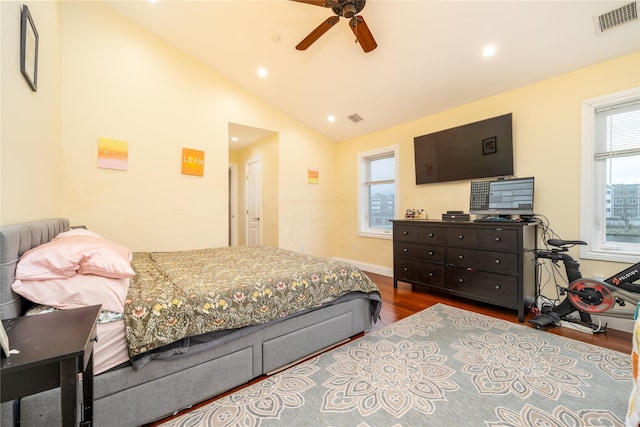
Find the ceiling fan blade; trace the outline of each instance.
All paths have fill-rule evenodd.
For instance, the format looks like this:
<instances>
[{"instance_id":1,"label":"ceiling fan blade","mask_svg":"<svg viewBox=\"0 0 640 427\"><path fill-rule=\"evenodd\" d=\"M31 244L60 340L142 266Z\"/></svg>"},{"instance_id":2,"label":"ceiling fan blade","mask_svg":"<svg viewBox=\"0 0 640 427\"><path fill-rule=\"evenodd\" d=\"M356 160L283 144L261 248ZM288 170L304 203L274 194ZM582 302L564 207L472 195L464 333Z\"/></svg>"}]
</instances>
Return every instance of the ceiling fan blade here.
<instances>
[{"instance_id":1,"label":"ceiling fan blade","mask_svg":"<svg viewBox=\"0 0 640 427\"><path fill-rule=\"evenodd\" d=\"M361 46L364 52L369 52L373 50L378 46L364 19L362 16L356 15L349 21L349 25L353 32L358 42Z\"/></svg>"},{"instance_id":2,"label":"ceiling fan blade","mask_svg":"<svg viewBox=\"0 0 640 427\"><path fill-rule=\"evenodd\" d=\"M315 0L291 0L293 1L324 7L332 7L338 4L336 1Z\"/></svg>"},{"instance_id":3,"label":"ceiling fan blade","mask_svg":"<svg viewBox=\"0 0 640 427\"><path fill-rule=\"evenodd\" d=\"M305 50L313 44L316 40L336 24L339 20L339 16L332 16L324 21L308 35L296 46L296 50Z\"/></svg>"}]
</instances>

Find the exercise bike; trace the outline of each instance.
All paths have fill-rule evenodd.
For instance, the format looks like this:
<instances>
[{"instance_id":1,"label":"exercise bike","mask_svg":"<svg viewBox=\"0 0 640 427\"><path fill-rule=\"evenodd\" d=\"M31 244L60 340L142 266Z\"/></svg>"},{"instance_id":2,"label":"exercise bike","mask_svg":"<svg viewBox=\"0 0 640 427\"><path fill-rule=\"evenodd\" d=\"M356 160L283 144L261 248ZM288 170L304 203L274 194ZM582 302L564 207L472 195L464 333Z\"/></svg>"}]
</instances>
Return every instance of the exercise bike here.
<instances>
[{"instance_id":1,"label":"exercise bike","mask_svg":"<svg viewBox=\"0 0 640 427\"><path fill-rule=\"evenodd\" d=\"M587 245L585 241L575 240L548 239L547 243L552 249L534 249L535 260L542 259L550 259L556 266L560 260L564 265L568 283L567 287L558 286L560 290L560 295L566 295L565 299L559 304L550 308L542 307L540 315L528 321L539 329L551 325L558 326L562 320L571 319L576 322L588 327L595 333L601 333L606 331L606 327L592 322L591 314L605 313L610 317L633 319L634 311L619 308L629 303L636 307L640 301L640 284L632 283L640 279L640 261L628 268L623 270L603 281L582 277L578 262L567 253L570 248L576 245ZM571 317L575 311L579 314L579 321Z\"/></svg>"}]
</instances>

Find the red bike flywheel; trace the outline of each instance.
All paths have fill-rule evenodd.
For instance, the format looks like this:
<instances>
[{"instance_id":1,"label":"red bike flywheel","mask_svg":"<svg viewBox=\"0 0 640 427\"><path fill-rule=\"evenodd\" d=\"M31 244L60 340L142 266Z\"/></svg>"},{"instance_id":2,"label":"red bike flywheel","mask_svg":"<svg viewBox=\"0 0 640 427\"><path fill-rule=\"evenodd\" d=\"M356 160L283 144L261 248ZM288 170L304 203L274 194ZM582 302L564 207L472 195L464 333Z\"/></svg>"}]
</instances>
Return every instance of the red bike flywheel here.
<instances>
[{"instance_id":1,"label":"red bike flywheel","mask_svg":"<svg viewBox=\"0 0 640 427\"><path fill-rule=\"evenodd\" d=\"M597 280L586 278L582 278L576 280L569 285L568 297L572 305L583 312L592 313L601 313L607 311L615 305L615 299L611 291L601 282Z\"/></svg>"}]
</instances>

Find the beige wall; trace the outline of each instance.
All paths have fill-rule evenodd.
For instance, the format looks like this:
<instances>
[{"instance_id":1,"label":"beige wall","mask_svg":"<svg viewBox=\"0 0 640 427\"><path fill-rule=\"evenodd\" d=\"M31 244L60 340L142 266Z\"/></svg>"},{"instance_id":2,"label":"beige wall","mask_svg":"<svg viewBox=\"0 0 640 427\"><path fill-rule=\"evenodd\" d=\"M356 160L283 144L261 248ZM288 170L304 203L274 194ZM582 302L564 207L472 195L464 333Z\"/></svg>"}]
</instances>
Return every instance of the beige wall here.
<instances>
[{"instance_id":1,"label":"beige wall","mask_svg":"<svg viewBox=\"0 0 640 427\"><path fill-rule=\"evenodd\" d=\"M1 119L0 142L0 223L5 224L65 215L62 206L61 157L61 85L60 7L57 2L32 1L28 2L0 1L0 26L1 30L0 49L0 89L1 93L0 114ZM20 72L20 18L23 3L28 5L39 35L38 78L38 91L33 92Z\"/></svg>"},{"instance_id":2,"label":"beige wall","mask_svg":"<svg viewBox=\"0 0 640 427\"><path fill-rule=\"evenodd\" d=\"M172 250L226 245L228 241L228 122L245 123L250 126L278 131L280 151L292 146L300 147L297 157L279 156L280 172L274 171L276 192L286 193L306 176L295 175L298 162L315 157L316 146L332 153L333 145L328 139L312 131L165 43L152 36L100 2L62 2L63 81L63 134L62 141L63 163L64 214L77 224L83 224L136 250ZM127 172L96 168L97 140L100 136L129 141L129 167ZM301 216L291 226L307 229L310 236L279 235L280 246L293 249L305 244L297 239L315 239L325 242L317 246L315 254L329 256L330 238L322 229ZM183 146L205 151L205 177L185 176L180 173L180 155ZM277 210L287 209L290 202L281 200ZM283 227L273 226L276 233Z\"/></svg>"},{"instance_id":3,"label":"beige wall","mask_svg":"<svg viewBox=\"0 0 640 427\"><path fill-rule=\"evenodd\" d=\"M385 267L390 270L392 266L392 250L390 241L357 237L357 153L394 144L400 144L400 193L397 201L402 211L408 208L424 208L429 218L437 219L448 210L462 210L469 212L469 181L415 186L413 137L506 113L513 112L514 128L515 175L522 177L532 176L536 178L535 202L536 212L547 217L553 230L565 239L579 239L580 201L580 152L581 100L640 86L640 54L636 53L462 106L395 127L338 144L337 167L340 185L337 189L338 206L335 255ZM626 264L581 260L584 276L599 274L607 277L621 269Z\"/></svg>"}]
</instances>

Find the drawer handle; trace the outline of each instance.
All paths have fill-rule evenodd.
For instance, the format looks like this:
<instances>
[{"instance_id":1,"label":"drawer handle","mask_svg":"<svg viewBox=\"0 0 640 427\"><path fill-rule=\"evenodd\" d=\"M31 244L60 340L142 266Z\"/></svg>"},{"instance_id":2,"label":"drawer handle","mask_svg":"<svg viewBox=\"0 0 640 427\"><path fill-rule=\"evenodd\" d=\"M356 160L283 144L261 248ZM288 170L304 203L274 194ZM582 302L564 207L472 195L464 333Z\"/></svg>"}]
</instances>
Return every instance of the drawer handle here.
<instances>
[{"instance_id":1,"label":"drawer handle","mask_svg":"<svg viewBox=\"0 0 640 427\"><path fill-rule=\"evenodd\" d=\"M499 264L502 262L498 259L496 259L495 262L495 264Z\"/></svg>"},{"instance_id":2,"label":"drawer handle","mask_svg":"<svg viewBox=\"0 0 640 427\"><path fill-rule=\"evenodd\" d=\"M462 259L463 261L464 257L463 255L459 255L458 257L461 261Z\"/></svg>"},{"instance_id":3,"label":"drawer handle","mask_svg":"<svg viewBox=\"0 0 640 427\"><path fill-rule=\"evenodd\" d=\"M500 237L495 237L495 239L493 239L497 242L500 242L501 241Z\"/></svg>"},{"instance_id":4,"label":"drawer handle","mask_svg":"<svg viewBox=\"0 0 640 427\"><path fill-rule=\"evenodd\" d=\"M434 252L433 251L429 251L428 254L432 256L433 254L434 256Z\"/></svg>"},{"instance_id":5,"label":"drawer handle","mask_svg":"<svg viewBox=\"0 0 640 427\"><path fill-rule=\"evenodd\" d=\"M500 285L495 285L495 289L498 290L500 290Z\"/></svg>"},{"instance_id":6,"label":"drawer handle","mask_svg":"<svg viewBox=\"0 0 640 427\"><path fill-rule=\"evenodd\" d=\"M459 239L461 240L465 237L463 235L459 235L458 238Z\"/></svg>"},{"instance_id":7,"label":"drawer handle","mask_svg":"<svg viewBox=\"0 0 640 427\"><path fill-rule=\"evenodd\" d=\"M434 273L432 272L430 272L428 273L429 277L434 277Z\"/></svg>"},{"instance_id":8,"label":"drawer handle","mask_svg":"<svg viewBox=\"0 0 640 427\"><path fill-rule=\"evenodd\" d=\"M429 233L428 236L429 237L434 237L434 234L433 233Z\"/></svg>"},{"instance_id":9,"label":"drawer handle","mask_svg":"<svg viewBox=\"0 0 640 427\"><path fill-rule=\"evenodd\" d=\"M405 234L405 236L409 234L408 231L404 231L403 234L404 236Z\"/></svg>"},{"instance_id":10,"label":"drawer handle","mask_svg":"<svg viewBox=\"0 0 640 427\"><path fill-rule=\"evenodd\" d=\"M405 267L404 266L403 271L407 272L409 270L407 269L409 268Z\"/></svg>"},{"instance_id":11,"label":"drawer handle","mask_svg":"<svg viewBox=\"0 0 640 427\"><path fill-rule=\"evenodd\" d=\"M458 281L460 283L464 283L464 279L463 278L459 278Z\"/></svg>"},{"instance_id":12,"label":"drawer handle","mask_svg":"<svg viewBox=\"0 0 640 427\"><path fill-rule=\"evenodd\" d=\"M403 248L404 253L405 252L408 252L408 248Z\"/></svg>"}]
</instances>

